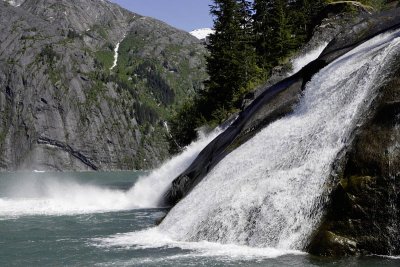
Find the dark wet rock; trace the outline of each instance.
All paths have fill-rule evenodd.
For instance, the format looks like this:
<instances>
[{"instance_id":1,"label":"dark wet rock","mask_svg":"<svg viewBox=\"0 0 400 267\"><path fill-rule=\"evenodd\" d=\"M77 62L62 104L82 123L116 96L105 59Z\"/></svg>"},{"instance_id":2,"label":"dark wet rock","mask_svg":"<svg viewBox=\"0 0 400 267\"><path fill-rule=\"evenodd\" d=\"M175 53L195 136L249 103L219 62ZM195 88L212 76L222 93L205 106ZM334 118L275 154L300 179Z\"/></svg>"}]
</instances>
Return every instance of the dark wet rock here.
<instances>
[{"instance_id":1,"label":"dark wet rock","mask_svg":"<svg viewBox=\"0 0 400 267\"><path fill-rule=\"evenodd\" d=\"M355 254L357 247L357 243L351 239L341 236L339 236L329 231L321 231L317 237L314 246L315 247L313 253L323 256L335 256L350 255Z\"/></svg>"}]
</instances>

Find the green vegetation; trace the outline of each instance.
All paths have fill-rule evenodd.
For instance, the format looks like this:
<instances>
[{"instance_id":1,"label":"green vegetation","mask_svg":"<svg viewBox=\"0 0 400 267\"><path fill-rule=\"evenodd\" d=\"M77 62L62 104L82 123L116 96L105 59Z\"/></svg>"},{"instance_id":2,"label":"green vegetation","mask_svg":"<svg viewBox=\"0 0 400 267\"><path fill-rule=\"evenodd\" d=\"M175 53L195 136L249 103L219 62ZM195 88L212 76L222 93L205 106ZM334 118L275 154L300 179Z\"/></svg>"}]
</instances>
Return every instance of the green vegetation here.
<instances>
[{"instance_id":1,"label":"green vegetation","mask_svg":"<svg viewBox=\"0 0 400 267\"><path fill-rule=\"evenodd\" d=\"M90 74L90 78L94 81L98 80L104 83L112 82L116 84L119 91L123 90L129 92L132 97L134 103L130 109L129 114L131 118L136 118L140 126L144 126L148 123L154 125L169 118L171 114L180 103L185 102L189 97L194 95L195 90L200 90L202 81L206 78L205 71L199 71L198 66L190 66L188 56L191 51L193 57L202 58L197 50L190 45L187 48L180 45L172 44L158 43L158 39L151 35L145 32L130 32L120 44L118 63L111 73L108 69L112 66L113 60L113 48L106 44L102 49L94 54L96 67L100 71ZM184 50L188 55L181 53ZM201 61L196 65L201 66ZM155 45L157 51L153 50Z\"/></svg>"},{"instance_id":2,"label":"green vegetation","mask_svg":"<svg viewBox=\"0 0 400 267\"><path fill-rule=\"evenodd\" d=\"M344 3L348 4L350 8L358 6L367 9L380 10L388 2L384 0L340 1L322 0L255 0L251 2L246 0L214 0L211 9L211 13L214 17L214 25L215 33L210 36L208 48L210 53L207 59L207 71L210 77L205 83L205 90L200 91L189 103L185 103L171 120L171 130L174 141L170 144L174 147L175 141L181 146L189 144L196 136L196 129L207 123L211 127L218 125L240 109L242 98L250 91L267 80L273 67L282 64L303 45L307 42L311 35L319 14L323 9L335 4Z\"/></svg>"},{"instance_id":3,"label":"green vegetation","mask_svg":"<svg viewBox=\"0 0 400 267\"><path fill-rule=\"evenodd\" d=\"M86 103L88 106L92 106L94 102L95 103L98 103L100 99L99 100L99 95L105 91L104 88L104 84L100 81L97 80L93 82L94 84L86 94Z\"/></svg>"},{"instance_id":4,"label":"green vegetation","mask_svg":"<svg viewBox=\"0 0 400 267\"><path fill-rule=\"evenodd\" d=\"M134 75L142 79L145 79L148 87L149 87L151 94L155 96L156 100L160 102L165 105L169 105L173 103L175 95L174 92L165 80L160 74L160 73L156 71L156 66L150 62L146 61L137 66L137 67L134 71Z\"/></svg>"},{"instance_id":5,"label":"green vegetation","mask_svg":"<svg viewBox=\"0 0 400 267\"><path fill-rule=\"evenodd\" d=\"M54 84L61 80L61 74L59 70L57 69L56 62L60 60L61 56L56 52L54 50L52 45L46 45L42 50L38 56L38 60L44 64L48 64L48 68L46 70L47 74L49 75L50 81Z\"/></svg>"},{"instance_id":6,"label":"green vegetation","mask_svg":"<svg viewBox=\"0 0 400 267\"><path fill-rule=\"evenodd\" d=\"M96 61L97 59L99 63L102 64L103 67L108 70L109 69L112 67L114 59L114 52L107 50L96 51L95 55Z\"/></svg>"},{"instance_id":7,"label":"green vegetation","mask_svg":"<svg viewBox=\"0 0 400 267\"><path fill-rule=\"evenodd\" d=\"M168 141L169 135L164 124L175 112L176 108L186 102L203 88L202 82L207 78L205 70L201 67L205 65L204 51L200 45L187 44L183 45L176 42L167 43L161 39L162 35L152 34L146 31L131 31L119 45L119 56L117 65L110 74L106 66L112 66L104 60L104 53L96 53L96 60L103 72L97 74L90 79L99 79L105 83L112 82L117 84L117 90L129 92L131 100L126 112L127 118L134 119L138 122L137 127L141 134L141 142L165 149L160 151L168 152ZM149 152L139 151L136 157L135 166L144 166L144 155ZM111 60L111 53L107 56ZM106 45L103 50L107 50Z\"/></svg>"}]
</instances>

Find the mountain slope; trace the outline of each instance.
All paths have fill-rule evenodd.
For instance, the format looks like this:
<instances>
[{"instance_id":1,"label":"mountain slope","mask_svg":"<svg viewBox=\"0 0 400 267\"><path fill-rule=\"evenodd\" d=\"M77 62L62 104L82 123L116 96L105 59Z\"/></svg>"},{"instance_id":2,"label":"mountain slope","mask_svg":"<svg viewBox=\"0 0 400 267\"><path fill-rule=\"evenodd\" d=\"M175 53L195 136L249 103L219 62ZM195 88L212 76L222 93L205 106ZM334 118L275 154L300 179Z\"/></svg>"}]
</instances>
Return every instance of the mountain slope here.
<instances>
[{"instance_id":1,"label":"mountain slope","mask_svg":"<svg viewBox=\"0 0 400 267\"><path fill-rule=\"evenodd\" d=\"M164 122L177 104L199 89L202 81L205 77L204 58L205 49L194 37L153 19L139 16L106 1L98 0L84 1L26 0L18 8L0 1L0 169L8 170L31 169L65 170L152 168L168 156L167 131ZM110 71L116 50L117 66ZM138 68L139 64L151 64L150 68L146 67ZM120 41L122 47L118 50L114 49ZM163 102L166 95L174 95ZM161 27L162 31L153 31Z\"/></svg>"}]
</instances>

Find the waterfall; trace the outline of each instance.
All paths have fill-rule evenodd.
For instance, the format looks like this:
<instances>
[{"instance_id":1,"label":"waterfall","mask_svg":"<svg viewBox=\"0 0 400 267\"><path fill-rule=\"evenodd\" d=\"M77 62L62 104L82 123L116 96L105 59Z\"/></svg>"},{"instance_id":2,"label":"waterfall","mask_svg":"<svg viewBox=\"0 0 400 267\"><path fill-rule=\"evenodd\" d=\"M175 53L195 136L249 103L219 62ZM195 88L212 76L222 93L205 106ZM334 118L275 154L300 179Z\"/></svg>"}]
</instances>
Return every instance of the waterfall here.
<instances>
[{"instance_id":1,"label":"waterfall","mask_svg":"<svg viewBox=\"0 0 400 267\"><path fill-rule=\"evenodd\" d=\"M125 33L124 35L121 40L121 41L117 43L114 49L114 57L113 64L110 68L110 70L113 70L117 65L118 61L119 49L121 42L125 39L126 35Z\"/></svg>"},{"instance_id":2,"label":"waterfall","mask_svg":"<svg viewBox=\"0 0 400 267\"><path fill-rule=\"evenodd\" d=\"M183 241L207 241L256 247L271 247L283 249L303 249L308 238L319 222L323 213L324 200L322 196L326 192L334 161L347 144L356 125L360 123L375 94L375 89L383 82L385 70L400 43L399 30L391 33L382 34L362 44L336 60L316 74L306 86L303 96L293 113L272 123L254 137L227 156L195 187L191 193L173 208L158 229L173 239Z\"/></svg>"},{"instance_id":3,"label":"waterfall","mask_svg":"<svg viewBox=\"0 0 400 267\"><path fill-rule=\"evenodd\" d=\"M159 168L155 170L150 174L139 179L128 193L130 200L138 207L142 208L157 207L163 195L167 190L173 180L174 179L189 166L202 150L216 137L224 130L218 127L209 134L207 135L200 133L199 139L186 147L182 153L174 157Z\"/></svg>"},{"instance_id":4,"label":"waterfall","mask_svg":"<svg viewBox=\"0 0 400 267\"><path fill-rule=\"evenodd\" d=\"M308 64L313 61L317 59L321 54L328 44L327 42L324 42L308 52L308 53L298 55L298 56L291 60L292 68L292 69L289 74L289 75L293 75L299 71Z\"/></svg>"}]
</instances>

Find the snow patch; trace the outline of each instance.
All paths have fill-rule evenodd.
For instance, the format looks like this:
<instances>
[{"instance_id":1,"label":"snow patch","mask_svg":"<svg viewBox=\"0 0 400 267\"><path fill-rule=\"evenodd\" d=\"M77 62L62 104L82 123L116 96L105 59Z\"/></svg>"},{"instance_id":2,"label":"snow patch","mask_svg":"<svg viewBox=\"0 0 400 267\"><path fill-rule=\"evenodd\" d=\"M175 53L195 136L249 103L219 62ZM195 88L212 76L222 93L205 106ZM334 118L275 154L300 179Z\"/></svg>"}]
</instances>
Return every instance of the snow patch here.
<instances>
[{"instance_id":1,"label":"snow patch","mask_svg":"<svg viewBox=\"0 0 400 267\"><path fill-rule=\"evenodd\" d=\"M209 35L214 33L215 31L213 29L209 28L201 28L203 29L199 29L191 31L190 34L197 38L197 39L201 40L206 39Z\"/></svg>"}]
</instances>

